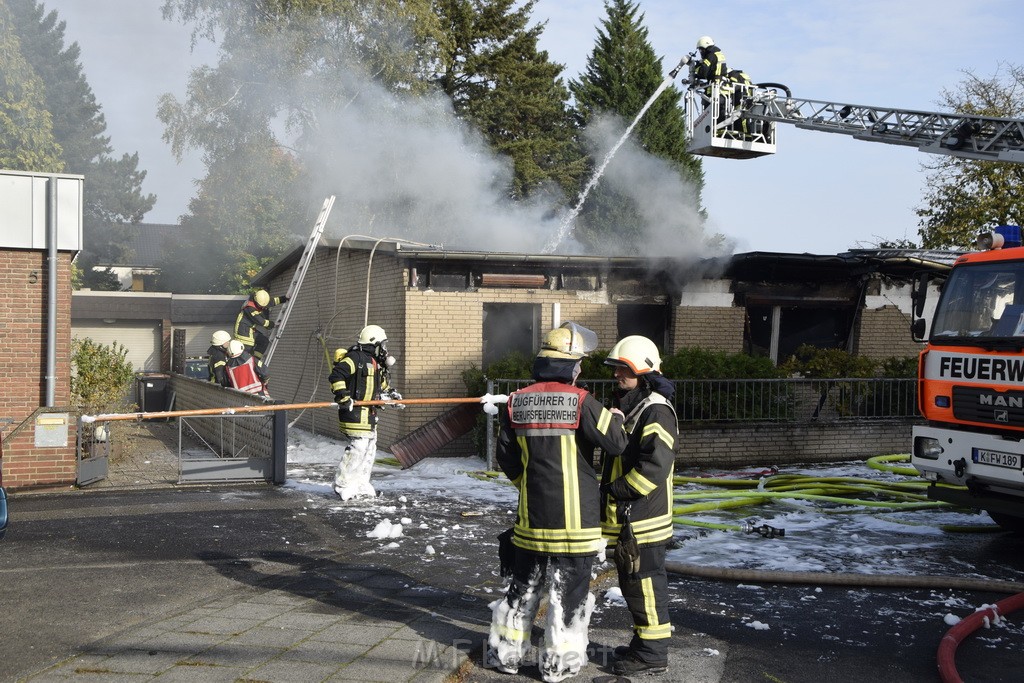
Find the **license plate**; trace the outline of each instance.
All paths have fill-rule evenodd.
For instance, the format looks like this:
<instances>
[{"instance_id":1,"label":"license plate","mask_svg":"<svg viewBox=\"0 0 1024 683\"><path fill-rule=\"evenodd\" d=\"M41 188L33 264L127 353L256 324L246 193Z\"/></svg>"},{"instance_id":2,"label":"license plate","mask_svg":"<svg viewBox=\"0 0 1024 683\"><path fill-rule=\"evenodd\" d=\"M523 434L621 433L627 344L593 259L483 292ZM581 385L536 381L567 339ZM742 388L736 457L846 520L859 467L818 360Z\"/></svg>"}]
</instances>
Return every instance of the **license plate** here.
<instances>
[{"instance_id":1,"label":"license plate","mask_svg":"<svg viewBox=\"0 0 1024 683\"><path fill-rule=\"evenodd\" d=\"M973 459L975 463L1015 469L1021 469L1021 455L976 448L973 451Z\"/></svg>"}]
</instances>

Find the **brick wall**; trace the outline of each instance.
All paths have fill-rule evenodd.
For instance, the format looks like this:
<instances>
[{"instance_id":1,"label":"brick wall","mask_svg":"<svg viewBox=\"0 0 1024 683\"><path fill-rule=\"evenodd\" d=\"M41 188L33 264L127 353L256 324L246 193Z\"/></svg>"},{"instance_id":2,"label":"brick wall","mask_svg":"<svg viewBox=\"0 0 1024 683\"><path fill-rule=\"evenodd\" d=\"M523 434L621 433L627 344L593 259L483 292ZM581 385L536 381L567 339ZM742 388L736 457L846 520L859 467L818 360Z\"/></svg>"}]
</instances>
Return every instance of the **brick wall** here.
<instances>
[{"instance_id":1,"label":"brick wall","mask_svg":"<svg viewBox=\"0 0 1024 683\"><path fill-rule=\"evenodd\" d=\"M743 348L745 309L738 307L694 307L687 306L675 308L672 336L675 351L681 348L699 348L730 353L741 353Z\"/></svg>"},{"instance_id":2,"label":"brick wall","mask_svg":"<svg viewBox=\"0 0 1024 683\"><path fill-rule=\"evenodd\" d=\"M48 283L48 265L45 251L0 249L0 353L0 377L3 381L3 389L0 393L0 417L13 419L3 430L3 484L12 488L59 486L73 484L77 476L74 430L71 426L67 447L45 448L36 447L33 412L46 403L46 358ZM57 276L56 353L54 407L70 411L70 369L71 253L58 252ZM15 429L18 434L8 438Z\"/></svg>"},{"instance_id":3,"label":"brick wall","mask_svg":"<svg viewBox=\"0 0 1024 683\"><path fill-rule=\"evenodd\" d=\"M883 359L892 357L917 356L924 344L912 341L910 333L910 320L907 315L891 304L879 308L862 310L855 331L855 354L875 359Z\"/></svg>"},{"instance_id":4,"label":"brick wall","mask_svg":"<svg viewBox=\"0 0 1024 683\"><path fill-rule=\"evenodd\" d=\"M833 462L861 459L883 454L909 453L911 446L911 432L914 421L831 422L820 424L803 423L794 425L770 424L696 429L682 428L677 446L677 468L696 466L729 468L752 465L763 466L819 462Z\"/></svg>"}]
</instances>

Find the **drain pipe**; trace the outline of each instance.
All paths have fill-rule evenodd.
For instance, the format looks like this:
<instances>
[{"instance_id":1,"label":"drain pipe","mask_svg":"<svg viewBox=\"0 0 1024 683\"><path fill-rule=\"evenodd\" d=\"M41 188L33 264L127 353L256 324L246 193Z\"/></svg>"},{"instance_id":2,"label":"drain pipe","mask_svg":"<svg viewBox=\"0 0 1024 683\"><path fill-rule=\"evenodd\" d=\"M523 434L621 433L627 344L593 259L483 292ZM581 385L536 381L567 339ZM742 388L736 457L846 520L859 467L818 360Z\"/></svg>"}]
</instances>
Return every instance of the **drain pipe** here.
<instances>
[{"instance_id":1,"label":"drain pipe","mask_svg":"<svg viewBox=\"0 0 1024 683\"><path fill-rule=\"evenodd\" d=\"M47 283L48 289L46 346L45 405L52 408L55 404L56 364L57 314L57 287L58 261L57 238L57 176L50 176L46 185L46 229L48 254L47 259Z\"/></svg>"}]
</instances>

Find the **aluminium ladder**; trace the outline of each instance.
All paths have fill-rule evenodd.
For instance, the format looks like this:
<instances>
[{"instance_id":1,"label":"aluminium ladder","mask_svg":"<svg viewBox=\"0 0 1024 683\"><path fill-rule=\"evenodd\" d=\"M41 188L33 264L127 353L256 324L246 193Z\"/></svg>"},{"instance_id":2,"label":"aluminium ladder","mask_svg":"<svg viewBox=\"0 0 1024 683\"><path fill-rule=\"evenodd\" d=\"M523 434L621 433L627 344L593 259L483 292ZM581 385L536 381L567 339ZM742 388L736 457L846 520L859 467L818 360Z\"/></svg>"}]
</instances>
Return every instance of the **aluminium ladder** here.
<instances>
[{"instance_id":1,"label":"aluminium ladder","mask_svg":"<svg viewBox=\"0 0 1024 683\"><path fill-rule=\"evenodd\" d=\"M335 201L335 195L330 195L324 202L303 252L286 294L287 300L278 316L273 329L271 341L263 357L262 361L265 365L269 364L277 345L281 338L297 295L304 279L310 263L324 231L327 219Z\"/></svg>"}]
</instances>

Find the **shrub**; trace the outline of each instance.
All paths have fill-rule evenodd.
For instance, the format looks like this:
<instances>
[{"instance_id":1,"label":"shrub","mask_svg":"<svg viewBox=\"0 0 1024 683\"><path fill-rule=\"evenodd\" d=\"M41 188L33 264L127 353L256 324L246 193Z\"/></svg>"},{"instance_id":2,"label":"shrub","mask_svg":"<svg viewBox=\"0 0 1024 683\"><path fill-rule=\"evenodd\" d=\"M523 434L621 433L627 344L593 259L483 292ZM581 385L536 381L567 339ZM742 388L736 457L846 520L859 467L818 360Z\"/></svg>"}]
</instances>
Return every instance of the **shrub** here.
<instances>
[{"instance_id":1,"label":"shrub","mask_svg":"<svg viewBox=\"0 0 1024 683\"><path fill-rule=\"evenodd\" d=\"M133 405L129 399L131 386L134 379L134 371L131 363L126 360L128 349L115 341L111 346L99 344L88 338L72 340L72 358L71 399L74 406L86 413L116 412L130 409Z\"/></svg>"}]
</instances>

